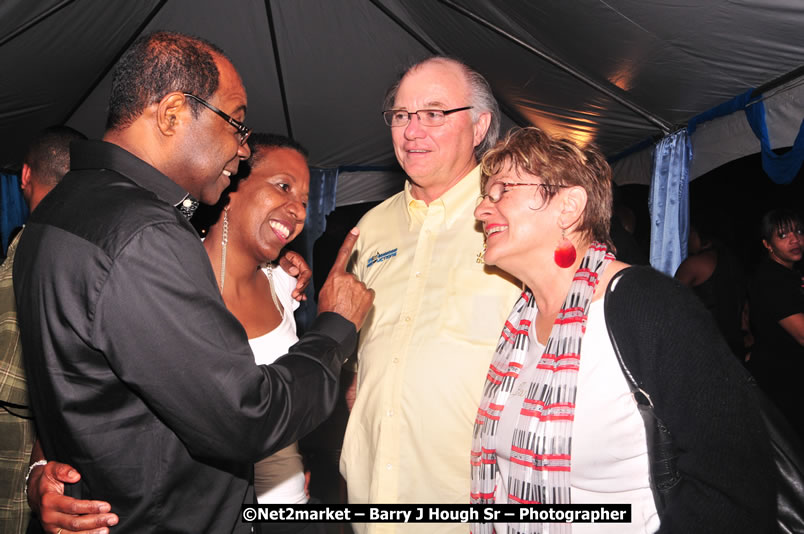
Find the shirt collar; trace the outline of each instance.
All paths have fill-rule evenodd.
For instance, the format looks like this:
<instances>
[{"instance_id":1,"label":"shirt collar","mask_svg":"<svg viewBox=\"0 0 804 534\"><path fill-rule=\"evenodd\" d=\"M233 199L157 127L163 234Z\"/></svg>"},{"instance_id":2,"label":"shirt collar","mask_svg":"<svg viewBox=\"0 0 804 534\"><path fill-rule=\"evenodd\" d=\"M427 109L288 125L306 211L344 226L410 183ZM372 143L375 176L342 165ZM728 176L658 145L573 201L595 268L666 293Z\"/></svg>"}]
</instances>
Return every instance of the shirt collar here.
<instances>
[{"instance_id":1,"label":"shirt collar","mask_svg":"<svg viewBox=\"0 0 804 534\"><path fill-rule=\"evenodd\" d=\"M172 180L152 166L115 144L102 141L89 140L71 143L71 170L104 169L109 169L124 176L144 189L152 192L161 200L179 209L183 215L189 219L193 214L198 206L198 201Z\"/></svg>"},{"instance_id":2,"label":"shirt collar","mask_svg":"<svg viewBox=\"0 0 804 534\"><path fill-rule=\"evenodd\" d=\"M480 193L480 169L477 165L457 183L437 199L430 203L430 206L436 205L443 207L446 227L449 228L468 211L473 211ZM421 223L429 207L421 200L415 199L411 193L411 183L407 181L404 188L405 202L410 227L417 223Z\"/></svg>"}]
</instances>

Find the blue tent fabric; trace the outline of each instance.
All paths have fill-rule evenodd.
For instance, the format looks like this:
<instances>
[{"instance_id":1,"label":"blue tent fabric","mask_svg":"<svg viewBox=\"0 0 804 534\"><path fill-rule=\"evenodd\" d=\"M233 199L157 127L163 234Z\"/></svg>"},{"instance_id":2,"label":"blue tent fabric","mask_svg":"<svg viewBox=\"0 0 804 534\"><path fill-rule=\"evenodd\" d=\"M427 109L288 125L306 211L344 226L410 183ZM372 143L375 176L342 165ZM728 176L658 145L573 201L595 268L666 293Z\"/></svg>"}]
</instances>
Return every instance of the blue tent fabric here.
<instances>
[{"instance_id":1,"label":"blue tent fabric","mask_svg":"<svg viewBox=\"0 0 804 534\"><path fill-rule=\"evenodd\" d=\"M763 169L775 184L790 184L798 173L804 159L804 120L802 123L792 148L783 155L778 155L771 149L765 117L764 103L760 100L745 107L745 115L752 130L760 141L762 163Z\"/></svg>"},{"instance_id":2,"label":"blue tent fabric","mask_svg":"<svg viewBox=\"0 0 804 534\"><path fill-rule=\"evenodd\" d=\"M788 184L793 181L801 167L804 156L804 120L791 150L780 156L772 150L767 128L764 103L760 99L761 95L752 96L755 90L752 88L730 100L694 117L688 123L687 130L691 136L699 124L723 116L738 112L743 110L747 120L754 134L760 142L763 169L773 182L779 184Z\"/></svg>"},{"instance_id":3,"label":"blue tent fabric","mask_svg":"<svg viewBox=\"0 0 804 534\"><path fill-rule=\"evenodd\" d=\"M670 276L674 275L677 268L686 256L689 226L689 170L692 158L692 148L689 133L685 128L663 138L656 146L650 192L651 233L650 252L650 264L658 270Z\"/></svg>"},{"instance_id":4,"label":"blue tent fabric","mask_svg":"<svg viewBox=\"0 0 804 534\"><path fill-rule=\"evenodd\" d=\"M705 122L743 110L751 100L751 96L755 89L752 88L728 101L724 102L713 108L697 115L688 121L687 130L690 136L694 133L698 125Z\"/></svg>"},{"instance_id":5,"label":"blue tent fabric","mask_svg":"<svg viewBox=\"0 0 804 534\"><path fill-rule=\"evenodd\" d=\"M23 225L28 216L28 209L21 192L20 185L19 176L14 174L0 173L0 234L2 241L2 246L0 250L4 259L9 242L10 233L16 228Z\"/></svg>"},{"instance_id":6,"label":"blue tent fabric","mask_svg":"<svg viewBox=\"0 0 804 534\"><path fill-rule=\"evenodd\" d=\"M293 249L299 252L311 267L313 264L313 250L315 242L326 231L326 217L335 209L338 169L310 168L310 185L307 212L304 230L293 242ZM294 314L297 324L297 331L300 336L313 322L317 314L317 305L315 301L315 288L312 280L305 293L307 300L302 302Z\"/></svg>"}]
</instances>

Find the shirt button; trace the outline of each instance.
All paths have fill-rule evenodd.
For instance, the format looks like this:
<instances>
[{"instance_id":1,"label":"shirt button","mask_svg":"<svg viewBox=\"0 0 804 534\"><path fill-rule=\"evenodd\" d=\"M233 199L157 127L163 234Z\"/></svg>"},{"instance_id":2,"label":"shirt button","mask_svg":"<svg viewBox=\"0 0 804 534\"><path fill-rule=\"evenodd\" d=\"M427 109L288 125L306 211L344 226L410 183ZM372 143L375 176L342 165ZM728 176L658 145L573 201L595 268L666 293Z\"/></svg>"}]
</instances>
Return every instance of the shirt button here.
<instances>
[{"instance_id":1,"label":"shirt button","mask_svg":"<svg viewBox=\"0 0 804 534\"><path fill-rule=\"evenodd\" d=\"M421 278L421 272L416 272L415 275L416 278Z\"/></svg>"},{"instance_id":2,"label":"shirt button","mask_svg":"<svg viewBox=\"0 0 804 534\"><path fill-rule=\"evenodd\" d=\"M393 363L399 363L399 359L400 358L396 357L393 359Z\"/></svg>"},{"instance_id":3,"label":"shirt button","mask_svg":"<svg viewBox=\"0 0 804 534\"><path fill-rule=\"evenodd\" d=\"M404 320L406 321L404 322L409 322L411 321L411 317L409 316L405 316Z\"/></svg>"},{"instance_id":4,"label":"shirt button","mask_svg":"<svg viewBox=\"0 0 804 534\"><path fill-rule=\"evenodd\" d=\"M390 463L386 465L386 469L390 471L392 468L392 463L391 465Z\"/></svg>"},{"instance_id":5,"label":"shirt button","mask_svg":"<svg viewBox=\"0 0 804 534\"><path fill-rule=\"evenodd\" d=\"M387 416L390 417L392 417L394 412L392 411L394 410L388 410L387 412Z\"/></svg>"}]
</instances>

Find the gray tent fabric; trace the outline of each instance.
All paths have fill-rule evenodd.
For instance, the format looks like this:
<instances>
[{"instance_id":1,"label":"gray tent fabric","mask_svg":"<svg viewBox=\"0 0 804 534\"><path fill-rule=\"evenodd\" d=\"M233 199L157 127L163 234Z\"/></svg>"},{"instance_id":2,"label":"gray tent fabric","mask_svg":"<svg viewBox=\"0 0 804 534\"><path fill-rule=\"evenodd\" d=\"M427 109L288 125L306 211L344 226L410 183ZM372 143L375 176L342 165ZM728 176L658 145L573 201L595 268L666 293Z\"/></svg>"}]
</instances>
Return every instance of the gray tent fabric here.
<instances>
[{"instance_id":1,"label":"gray tent fabric","mask_svg":"<svg viewBox=\"0 0 804 534\"><path fill-rule=\"evenodd\" d=\"M610 157L647 139L655 141L685 125L691 117L801 67L804 56L804 3L800 0L575 0L571 2L514 0L433 0L418 2L399 0L155 0L112 2L106 0L4 0L0 5L0 132L0 167L12 170L19 167L23 145L38 129L64 122L95 138L102 135L112 67L127 46L141 33L164 28L201 36L222 47L238 67L250 97L247 124L255 129L292 135L310 149L313 167L363 166L394 167L389 133L379 114L383 92L405 66L434 52L457 56L487 76L506 116L502 127L532 124L583 143L594 142ZM726 117L701 126L693 137L692 176L757 147L738 120ZM766 98L771 143L783 147L795 137L789 133L804 117L801 83ZM650 173L639 162L652 160L652 149L619 160L615 168L617 183L650 183Z\"/></svg>"},{"instance_id":2,"label":"gray tent fabric","mask_svg":"<svg viewBox=\"0 0 804 534\"><path fill-rule=\"evenodd\" d=\"M731 161L747 155L757 153L761 150L760 141L753 132L743 112L737 112L700 124L692 135L692 142L694 154L690 170L691 181ZM791 82L775 88L762 96L765 106L771 147L777 149L791 146L795 140L804 119L804 77L800 77ZM637 184L648 184L651 174L654 146L649 146L613 163L612 167L616 182L620 185Z\"/></svg>"}]
</instances>

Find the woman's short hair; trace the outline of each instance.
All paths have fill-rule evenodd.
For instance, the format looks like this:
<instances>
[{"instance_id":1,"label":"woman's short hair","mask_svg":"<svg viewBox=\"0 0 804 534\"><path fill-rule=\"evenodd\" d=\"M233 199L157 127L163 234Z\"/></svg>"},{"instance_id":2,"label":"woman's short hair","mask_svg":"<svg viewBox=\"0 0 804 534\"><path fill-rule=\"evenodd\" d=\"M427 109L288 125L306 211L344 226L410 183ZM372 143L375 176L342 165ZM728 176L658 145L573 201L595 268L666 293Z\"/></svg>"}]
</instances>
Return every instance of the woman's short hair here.
<instances>
[{"instance_id":1,"label":"woman's short hair","mask_svg":"<svg viewBox=\"0 0 804 534\"><path fill-rule=\"evenodd\" d=\"M308 158L308 151L302 144L295 140L286 136L278 134L256 132L249 136L247 143L250 149L250 154L249 158L241 163L237 173L230 178L231 182L222 195L222 199L228 199L228 194L237 190L240 183L249 177L252 169L258 165L272 150L277 149L284 148L292 150L300 154L307 162Z\"/></svg>"},{"instance_id":2,"label":"woman's short hair","mask_svg":"<svg viewBox=\"0 0 804 534\"><path fill-rule=\"evenodd\" d=\"M565 138L554 137L535 127L513 130L502 140L485 154L481 162L481 193L485 190L486 183L490 177L498 173L510 162L514 168L532 175L548 186L578 186L583 188L587 195L587 204L576 231L585 238L603 243L613 249L610 233L610 223L612 212L612 186L611 169L601 152L593 144L581 149L575 142ZM542 194L547 203L558 193L558 187L541 187L536 194Z\"/></svg>"},{"instance_id":3,"label":"woman's short hair","mask_svg":"<svg viewBox=\"0 0 804 534\"><path fill-rule=\"evenodd\" d=\"M779 233L787 233L803 228L801 219L793 210L782 208L780 209L774 209L766 213L762 218L760 224L760 235L763 240L770 242L773 236Z\"/></svg>"}]
</instances>

